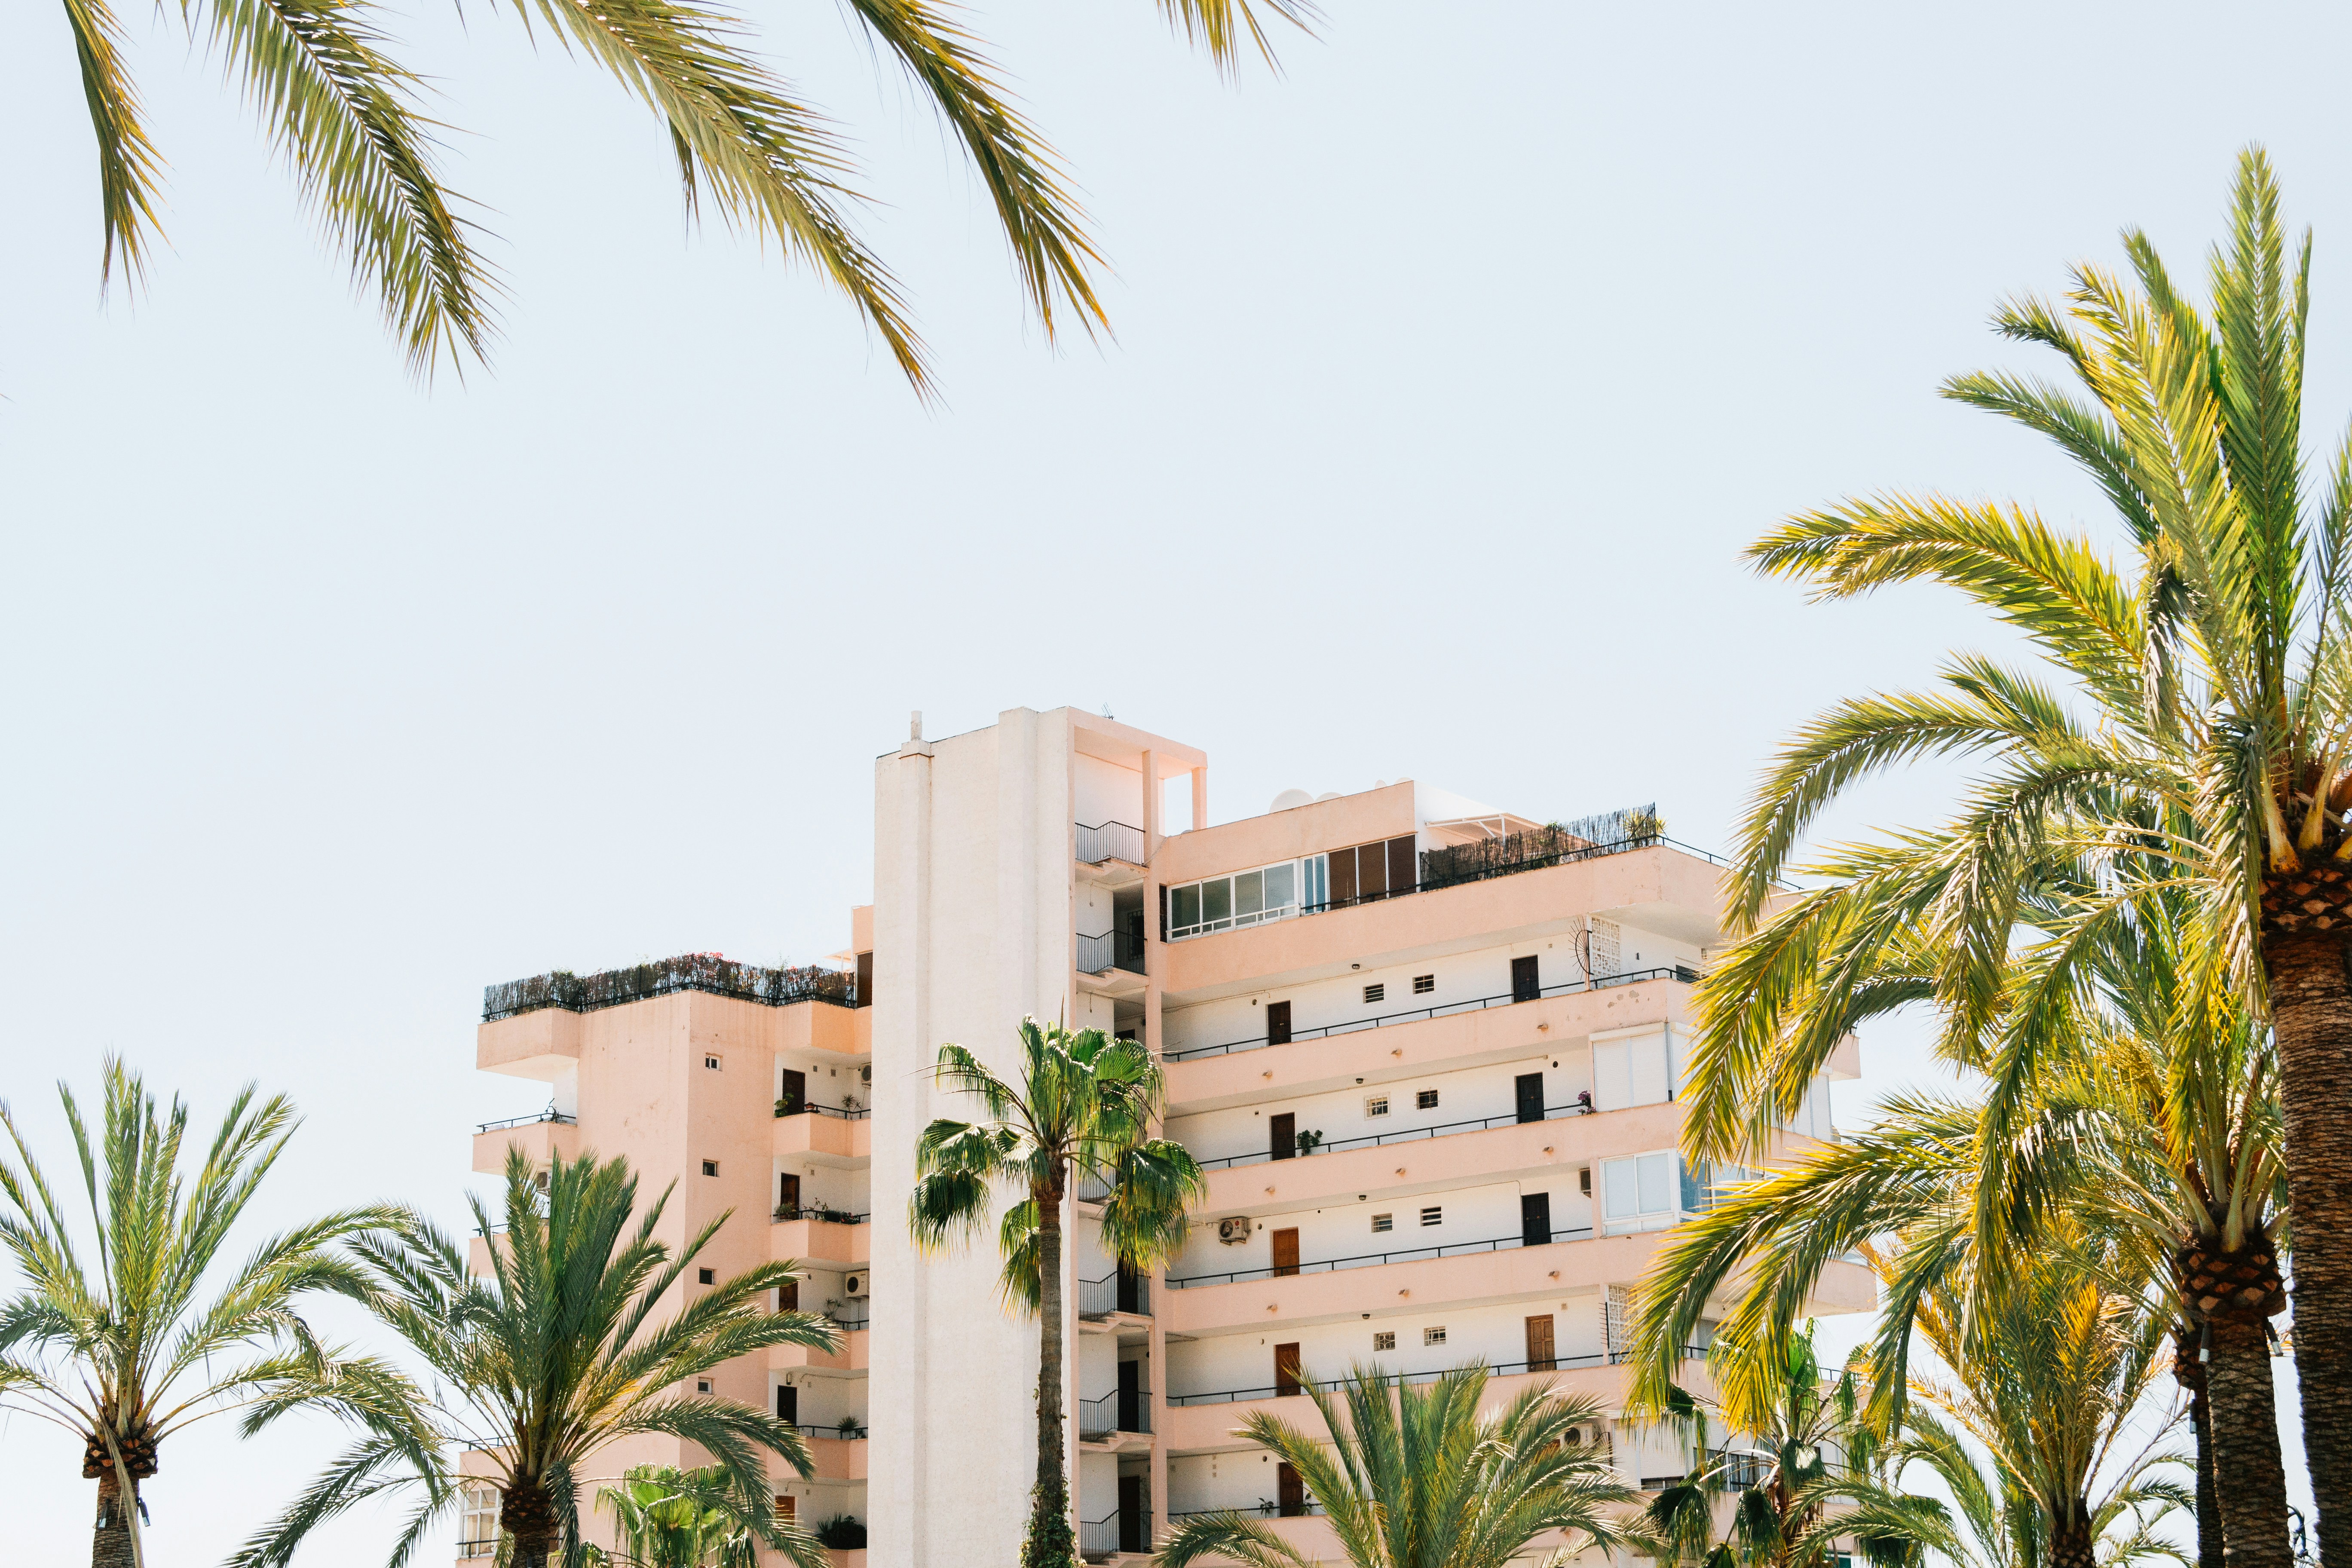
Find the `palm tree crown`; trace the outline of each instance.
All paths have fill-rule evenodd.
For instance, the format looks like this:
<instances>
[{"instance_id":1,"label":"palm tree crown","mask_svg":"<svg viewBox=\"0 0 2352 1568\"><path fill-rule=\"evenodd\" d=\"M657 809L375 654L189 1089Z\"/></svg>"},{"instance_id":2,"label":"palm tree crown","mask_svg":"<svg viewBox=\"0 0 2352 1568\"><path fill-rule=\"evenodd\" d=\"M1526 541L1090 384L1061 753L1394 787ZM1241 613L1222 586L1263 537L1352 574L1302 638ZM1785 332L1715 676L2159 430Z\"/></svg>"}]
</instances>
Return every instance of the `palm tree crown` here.
<instances>
[{"instance_id":1,"label":"palm tree crown","mask_svg":"<svg viewBox=\"0 0 2352 1568\"><path fill-rule=\"evenodd\" d=\"M656 1237L668 1190L636 1215L636 1180L623 1160L552 1161L542 1194L528 1159L518 1148L509 1152L502 1226L474 1199L479 1231L493 1238L489 1278L472 1276L457 1242L417 1216L353 1241L367 1268L361 1298L428 1366L439 1392L428 1430L417 1438L366 1410L367 1433L232 1560L242 1568L286 1563L311 1528L368 1497L402 1489L418 1494L391 1562L400 1568L431 1525L458 1507L461 1493L452 1462L462 1448L486 1460L517 1568L540 1568L557 1556L572 1568L583 1562L582 1491L593 1454L623 1437L658 1433L697 1445L716 1460L719 1489L761 1538L812 1568L824 1559L800 1532L779 1531L773 1520L766 1456L776 1455L805 1477L812 1463L794 1426L736 1401L692 1393L694 1377L733 1359L787 1344L833 1351L839 1342L835 1329L816 1314L767 1310L764 1293L796 1279L792 1261L771 1262L698 1289L666 1318L660 1309L732 1213L717 1216L675 1250ZM256 1426L280 1413L267 1403L253 1413Z\"/></svg>"}]
</instances>

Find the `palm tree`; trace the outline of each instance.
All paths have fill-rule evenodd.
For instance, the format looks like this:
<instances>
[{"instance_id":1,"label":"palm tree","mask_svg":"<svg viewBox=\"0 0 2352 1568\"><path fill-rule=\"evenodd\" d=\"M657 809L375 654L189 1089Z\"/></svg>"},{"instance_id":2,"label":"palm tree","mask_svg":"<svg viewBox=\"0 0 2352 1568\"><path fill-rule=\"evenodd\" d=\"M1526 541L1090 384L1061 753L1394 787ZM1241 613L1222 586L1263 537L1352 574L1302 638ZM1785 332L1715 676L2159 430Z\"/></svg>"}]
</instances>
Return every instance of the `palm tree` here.
<instances>
[{"instance_id":1,"label":"palm tree","mask_svg":"<svg viewBox=\"0 0 2352 1568\"><path fill-rule=\"evenodd\" d=\"M1905 1436L1894 1452L1906 1475L1913 1464L1925 1466L1951 1497L1965 1531L1961 1546L1948 1554L1958 1568L2049 1568L2049 1542L2042 1514L2019 1477L1927 1408L1916 1406L1907 1414ZM2181 1551L2160 1527L2180 1501L2176 1490L2160 1477L2143 1473L2134 1484L2111 1488L2102 1494L2097 1513L2105 1514L2107 1526L2097 1542L2100 1568L2131 1568L2141 1563L2181 1564Z\"/></svg>"},{"instance_id":2,"label":"palm tree","mask_svg":"<svg viewBox=\"0 0 2352 1568\"><path fill-rule=\"evenodd\" d=\"M764 1293L797 1279L792 1261L771 1262L697 1289L666 1320L656 1313L732 1214L717 1216L675 1251L656 1237L669 1189L636 1217L636 1179L623 1160L552 1160L541 1194L529 1159L517 1148L508 1154L503 1225L494 1226L479 1199L471 1200L480 1234L493 1238L488 1278L474 1277L456 1240L415 1215L352 1240L366 1269L357 1294L428 1367L439 1389L426 1432L414 1439L373 1409L354 1410L368 1430L231 1560L240 1568L286 1564L310 1531L363 1500L401 1490L419 1494L390 1561L399 1568L429 1529L460 1505L456 1455L468 1449L488 1462L515 1568L580 1562L582 1491L591 1457L620 1439L656 1433L698 1445L714 1458L719 1478L708 1490L771 1542L791 1547L774 1530L765 1455L776 1455L805 1477L813 1468L796 1427L736 1401L688 1392L698 1373L780 1344L835 1350L838 1333L816 1314L765 1310ZM289 1402L264 1401L247 1418L250 1429L275 1420Z\"/></svg>"},{"instance_id":3,"label":"palm tree","mask_svg":"<svg viewBox=\"0 0 2352 1568\"><path fill-rule=\"evenodd\" d=\"M1708 1352L1712 1368L1751 1363L1748 1375L1724 1381L1747 1397L1717 1410L1677 1386L1666 1402L1666 1412L1689 1434L1692 1465L1682 1482L1662 1489L1648 1507L1649 1520L1663 1547L1660 1562L1702 1562L1706 1568L1831 1568L1845 1537L1860 1541L1870 1562L1885 1568L1919 1568L1930 1549L1956 1557L1959 1552L1943 1507L1932 1500L1905 1495L1883 1474L1881 1442L1863 1416L1861 1380L1851 1363L1835 1378L1823 1378L1810 1324L1753 1346L1720 1334ZM1714 1542L1717 1502L1729 1496L1728 1541ZM1718 1449L1708 1445L1716 1428L1730 1438Z\"/></svg>"},{"instance_id":4,"label":"palm tree","mask_svg":"<svg viewBox=\"0 0 2352 1568\"><path fill-rule=\"evenodd\" d=\"M1206 1195L1206 1179L1182 1145L1150 1136L1165 1098L1160 1068L1140 1044L1024 1018L1018 1030L1021 1051L1017 1077L1008 1081L961 1045L942 1045L935 1069L936 1082L979 1097L989 1119L982 1124L937 1119L919 1135L908 1225L919 1248L932 1249L986 1229L997 1184L1013 1184L1023 1194L999 1222L1003 1295L1009 1308L1039 1320L1036 1476L1021 1568L1066 1568L1076 1557L1065 1471L1063 1211L1074 1180L1089 1179L1108 1185L1101 1224L1103 1244L1126 1268L1146 1271L1179 1256L1185 1242L1187 1207Z\"/></svg>"},{"instance_id":5,"label":"palm tree","mask_svg":"<svg viewBox=\"0 0 2352 1568\"><path fill-rule=\"evenodd\" d=\"M1762 571L1803 579L1826 598L1923 579L1955 586L2027 637L2068 684L2063 697L2032 674L1975 655L1955 659L1940 689L1852 700L1816 718L1759 784L1732 879L1735 919L1757 929L1741 962L1722 966L1701 996L1710 1018L1694 1058L1686 1146L1702 1157L1753 1143L1809 1085L1856 1002L1851 983L1896 930L1923 923L1937 960L1925 978L1956 1038L1977 1038L2000 1004L2000 978L2014 937L2032 939L2038 879L2053 859L2090 858L2102 875L2096 898L2074 926L2084 942L2151 896L2193 895L2191 993L2233 993L2274 1037L2296 1244L2296 1355L2323 1553L2352 1538L2352 1215L2335 1182L2352 1159L2352 1121L2338 1102L2352 1068L2352 994L2345 943L2352 927L2352 846L2340 815L2352 796L2352 646L2344 626L2352 550L2352 441L2339 446L2315 505L2303 494L2300 402L2309 239L2289 265L2275 181L2262 152L2240 159L2228 244L2213 255L2210 317L2182 296L2144 234L2125 235L2133 283L2087 265L2076 267L2066 309L2026 297L1996 312L2003 335L2059 352L2088 397L2006 372L1956 377L1944 393L2046 435L2096 480L2123 524L2135 571L2117 572L2090 539L2057 532L2023 507L1906 495L1858 499L1793 519L1750 552ZM1956 818L1939 829L1840 853L1819 866L1840 884L1780 900L1774 888L1801 832L1832 797L1874 771L1937 753L1979 758L1986 770ZM2243 1248L2200 1258L2218 1290L2215 1318L2256 1326L2284 1299L2274 1248L2251 1236ZM2052 962L2052 984L2064 984L2072 960Z\"/></svg>"},{"instance_id":6,"label":"palm tree","mask_svg":"<svg viewBox=\"0 0 2352 1568\"><path fill-rule=\"evenodd\" d=\"M787 1526L765 1513L747 1519L738 1512L736 1499L719 1467L691 1469L642 1464L625 1472L620 1486L599 1489L596 1505L614 1518L616 1545L611 1552L592 1544L584 1552L589 1568L757 1568L758 1548L763 1543L783 1553L798 1568L827 1568L831 1558L812 1534L796 1524Z\"/></svg>"},{"instance_id":7,"label":"palm tree","mask_svg":"<svg viewBox=\"0 0 2352 1568\"><path fill-rule=\"evenodd\" d=\"M1610 1508L1638 1501L1639 1494L1619 1479L1598 1436L1603 1417L1597 1401L1553 1394L1550 1380L1530 1385L1490 1415L1479 1414L1489 1372L1474 1363L1421 1386L1360 1364L1344 1384L1345 1405L1315 1381L1305 1381L1328 1438L1260 1411L1239 1430L1293 1469L1329 1520L1342 1556L1354 1568L1501 1568L1529 1554L1538 1537L1554 1531L1567 1538L1542 1561L1555 1568L1591 1545L1612 1550L1633 1543ZM1232 1561L1251 1568L1310 1568L1313 1560L1265 1523L1236 1511L1192 1516L1181 1523L1155 1561L1155 1568L1187 1568L1204 1561Z\"/></svg>"},{"instance_id":8,"label":"palm tree","mask_svg":"<svg viewBox=\"0 0 2352 1568\"><path fill-rule=\"evenodd\" d=\"M184 19L226 56L336 248L348 252L359 286L378 296L386 324L404 339L413 371L485 356L499 283L473 243L476 226L436 168L436 121L423 114L423 80L392 56L384 15L373 0L186 0ZM841 290L886 343L910 383L928 392L929 372L898 283L850 225L855 163L829 122L740 40L746 26L730 13L686 0L604 0L593 8L560 0L509 0L526 30L536 21L564 47L603 67L665 121L690 215L707 195L728 219L777 243ZM849 8L877 51L894 57L959 141L988 191L1030 301L1050 340L1066 309L1091 332L1106 322L1090 275L1101 262L1055 155L1007 97L996 67L953 10L932 0L852 0ZM135 282L158 236L163 156L149 133L142 98L123 56L124 27L109 0L65 0L96 139L103 222L102 279L120 263ZM1253 0L1159 0L1169 19L1231 73L1247 45L1272 58ZM1304 28L1317 17L1312 0L1262 0L1268 11Z\"/></svg>"},{"instance_id":9,"label":"palm tree","mask_svg":"<svg viewBox=\"0 0 2352 1568\"><path fill-rule=\"evenodd\" d=\"M89 1209L92 1247L86 1262L63 1209L5 1102L0 1114L18 1163L0 1159L0 1237L27 1287L0 1310L0 1409L21 1411L69 1430L84 1441L83 1474L99 1481L93 1568L143 1563L140 1483L158 1471L161 1444L201 1420L270 1399L296 1402L303 1390L333 1388L396 1411L402 1383L381 1362L344 1356L319 1342L298 1310L303 1297L348 1285L351 1270L332 1251L338 1238L386 1219L389 1209L342 1210L265 1240L205 1300L198 1299L204 1278L221 1263L229 1235L290 1138L297 1117L282 1096L257 1103L249 1084L234 1100L195 1172L180 1166L189 1110L176 1097L166 1116L139 1078L111 1058L103 1065L103 1119L94 1139L69 1089L58 1086Z\"/></svg>"}]
</instances>

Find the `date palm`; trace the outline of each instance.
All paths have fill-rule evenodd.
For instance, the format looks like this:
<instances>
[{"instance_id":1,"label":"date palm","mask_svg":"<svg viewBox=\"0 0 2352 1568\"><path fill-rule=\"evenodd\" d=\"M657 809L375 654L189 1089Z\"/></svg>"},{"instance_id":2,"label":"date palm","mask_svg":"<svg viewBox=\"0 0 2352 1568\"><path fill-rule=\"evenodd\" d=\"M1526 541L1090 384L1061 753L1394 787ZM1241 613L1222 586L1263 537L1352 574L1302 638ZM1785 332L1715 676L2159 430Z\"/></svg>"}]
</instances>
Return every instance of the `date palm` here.
<instances>
[{"instance_id":1,"label":"date palm","mask_svg":"<svg viewBox=\"0 0 2352 1568\"><path fill-rule=\"evenodd\" d=\"M68 1088L58 1086L90 1215L87 1253L6 1105L0 1112L16 1160L0 1159L0 1239L23 1277L24 1291L0 1309L0 1405L67 1428L83 1441L83 1474L99 1483L92 1564L110 1568L144 1561L140 1483L158 1472L161 1445L205 1418L317 1389L328 1403L362 1397L397 1420L404 1384L374 1360L345 1357L319 1343L299 1311L304 1297L348 1285L350 1266L335 1254L337 1238L386 1219L389 1209L339 1211L262 1241L241 1263L228 1259L228 1237L292 1135L296 1114L282 1096L257 1102L249 1084L233 1101L196 1169L182 1168L189 1110L176 1098L166 1114L136 1075L110 1058L104 1066L101 1124L91 1130Z\"/></svg>"},{"instance_id":2,"label":"date palm","mask_svg":"<svg viewBox=\"0 0 2352 1568\"><path fill-rule=\"evenodd\" d=\"M2126 233L2130 279L2079 265L2065 306L2021 298L1995 315L2003 335L2057 352L2083 391L2004 372L1956 378L1945 394L2045 435L2095 479L2115 512L2129 569L2111 564L2095 540L2053 530L2025 507L1904 494L1858 499L1793 519L1750 552L1759 567L1840 598L1904 581L1952 585L2026 637L2064 683L1974 655L1953 660L1940 689L1859 699L1826 711L1800 734L1759 784L1732 878L1735 915L1755 936L1705 987L1685 1141L1696 1157L1750 1145L1802 1094L1843 1031L1876 950L1916 925L1936 956L1920 980L1958 1042L1981 1037L1998 1008L2011 945L2041 940L2040 882L2052 860L2091 859L2101 887L2072 925L2084 948L2149 897L2192 897L2186 947L2200 956L2189 991L2231 994L2274 1043L2296 1250L2296 1357L2323 1553L2352 1552L2352 1222L2336 1174L2352 1164L2352 992L2345 944L2352 926L2352 642L2345 631L2352 541L2352 443L2339 443L2315 494L2306 495L2300 409L2309 240L2290 258L2268 160L2249 149L2237 170L2228 240L2212 256L2210 310L2185 299L2145 235ZM1780 900L1772 889L1807 825L1840 793L1875 771L1936 753L1977 758L1982 775L1948 824L1822 861L1837 884ZM2260 1243L2207 1259L2231 1286L2218 1310L2255 1325L2284 1300L2274 1252ZM2074 960L2060 952L2049 971L2062 987Z\"/></svg>"},{"instance_id":3,"label":"date palm","mask_svg":"<svg viewBox=\"0 0 2352 1568\"><path fill-rule=\"evenodd\" d=\"M1598 1435L1604 1418L1596 1400L1556 1395L1549 1380L1528 1386L1490 1415L1479 1411L1489 1381L1486 1366L1473 1363L1421 1386L1360 1364L1344 1384L1344 1404L1319 1383L1304 1379L1328 1438L1260 1410L1238 1430L1290 1467L1328 1519L1342 1560L1353 1568L1498 1568L1530 1558L1538 1537L1553 1532L1566 1538L1540 1560L1545 1568L1558 1568L1589 1547L1613 1551L1634 1543L1617 1506L1638 1502L1640 1495L1619 1478ZM1256 1518L1229 1511L1192 1516L1180 1524L1155 1561L1155 1568L1190 1568L1200 1563L1235 1562L1248 1568L1311 1568L1315 1560Z\"/></svg>"},{"instance_id":4,"label":"date palm","mask_svg":"<svg viewBox=\"0 0 2352 1568\"><path fill-rule=\"evenodd\" d=\"M616 1543L612 1551L591 1545L585 1552L588 1568L757 1568L760 1546L779 1552L797 1568L829 1568L831 1558L814 1535L795 1523L787 1525L765 1510L746 1519L721 1470L714 1467L692 1469L643 1464L625 1471L620 1486L599 1489L596 1507L614 1518Z\"/></svg>"},{"instance_id":5,"label":"date palm","mask_svg":"<svg viewBox=\"0 0 2352 1568\"><path fill-rule=\"evenodd\" d=\"M1067 1329L1063 1259L1064 1205L1079 1180L1104 1184L1102 1243L1124 1266L1143 1272L1175 1258L1185 1245L1187 1207L1206 1196L1206 1180L1183 1145L1150 1136L1165 1098L1160 1068L1140 1044L1024 1018L1018 1031L1020 1055L1014 1074L1003 1077L964 1046L942 1045L934 1071L938 1084L978 1097L988 1119L979 1122L936 1119L919 1136L908 1226L918 1247L934 1249L987 1229L999 1186L1020 1194L998 1220L1002 1291L1008 1307L1039 1322L1036 1472L1021 1568L1066 1568L1076 1559L1065 1469L1064 1341Z\"/></svg>"},{"instance_id":6,"label":"date palm","mask_svg":"<svg viewBox=\"0 0 2352 1568\"><path fill-rule=\"evenodd\" d=\"M390 1560L394 1568L410 1560L428 1530L460 1507L464 1481L455 1461L468 1450L487 1466L514 1568L585 1563L580 1516L592 1458L620 1439L655 1434L698 1445L713 1458L719 1476L706 1492L788 1552L802 1536L775 1534L767 1460L772 1455L806 1477L813 1468L798 1429L753 1406L692 1392L694 1378L728 1362L784 1344L835 1351L839 1334L817 1314L767 1311L764 1293L797 1279L792 1261L774 1261L681 1293L698 1258L732 1215L724 1212L673 1249L656 1237L669 1190L636 1214L636 1178L622 1159L552 1160L542 1194L528 1157L514 1148L506 1165L502 1225L473 1199L479 1233L492 1238L489 1276L475 1277L457 1241L415 1215L352 1241L366 1269L356 1293L428 1368L436 1386L425 1441L409 1441L377 1412L356 1409L365 1432L230 1561L240 1568L286 1564L313 1528L369 1498L405 1492L416 1498ZM247 1419L257 1429L291 1407L289 1400L259 1403Z\"/></svg>"},{"instance_id":7,"label":"date palm","mask_svg":"<svg viewBox=\"0 0 2352 1568\"><path fill-rule=\"evenodd\" d=\"M475 246L476 226L436 165L436 121L423 111L424 81L394 57L386 11L373 0L181 0L182 20L226 59L335 248L347 254L361 289L376 296L387 325L404 340L412 370L484 357L499 284ZM665 121L690 215L708 198L726 220L772 240L847 297L919 391L930 385L923 351L897 279L855 232L854 162L829 121L743 44L744 24L728 11L690 0L505 0L492 4L608 71ZM954 9L935 0L849 0L848 7L877 52L895 58L961 144L987 190L1029 300L1050 340L1066 311L1091 332L1105 321L1091 276L1101 262L1055 153L1009 99L996 68ZM103 224L102 276L142 273L159 226L163 160L124 55L124 27L110 0L64 0L96 139ZM1230 72L1245 47L1269 47L1253 0L1159 0L1169 18ZM1303 26L1315 17L1311 0L1259 0L1269 13Z\"/></svg>"}]
</instances>

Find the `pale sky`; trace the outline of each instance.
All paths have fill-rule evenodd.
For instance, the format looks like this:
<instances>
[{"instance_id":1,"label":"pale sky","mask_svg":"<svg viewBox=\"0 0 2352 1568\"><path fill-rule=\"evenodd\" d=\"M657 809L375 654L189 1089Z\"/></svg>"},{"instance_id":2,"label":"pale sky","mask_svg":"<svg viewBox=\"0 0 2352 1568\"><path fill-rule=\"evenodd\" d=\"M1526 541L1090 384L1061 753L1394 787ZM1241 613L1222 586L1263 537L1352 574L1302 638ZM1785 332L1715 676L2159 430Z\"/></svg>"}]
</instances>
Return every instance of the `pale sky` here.
<instances>
[{"instance_id":1,"label":"pale sky","mask_svg":"<svg viewBox=\"0 0 2352 1568\"><path fill-rule=\"evenodd\" d=\"M494 367L421 388L311 226L238 100L172 20L122 12L170 175L168 236L143 295L100 303L95 155L60 8L0 10L0 461L7 567L0 693L0 1088L63 1179L55 1077L89 1089L108 1050L191 1095L205 1125L247 1076L309 1113L258 1218L274 1226L324 1205L396 1197L457 1219L474 1122L538 1109L536 1087L472 1070L483 984L695 950L771 963L834 952L870 887L870 764L921 708L935 736L984 724L1007 707L1081 704L1207 749L1214 820L1257 813L1283 787L1349 791L1411 775L1540 818L1656 800L1676 838L1719 846L1775 741L1836 696L1926 678L1945 648L2006 644L1947 596L1919 590L1830 609L1747 574L1737 552L1786 512L1878 486L2016 495L2106 531L2095 495L2027 437L1935 397L1940 377L2025 356L1983 330L2002 293L2061 288L2069 260L2118 261L2116 230L2140 223L2188 277L2220 226L2233 154L2257 138L2277 157L2293 220L2318 228L2308 422L2328 440L2352 399L2352 115L2339 81L2352 20L2305 5L1972 7L1351 4L1232 88L1170 37L1147 0L1043 0L972 14L1084 189L1106 254L1116 341L1049 348L1027 321L985 205L932 120L823 5L752 7L762 47L856 136L877 198L866 229L906 280L936 353L946 406L920 407L839 300L744 237L686 226L662 129L607 79L527 41L510 14L419 4L394 16L402 56L439 85L451 182L480 203L512 300ZM154 1568L204 1568L295 1491L335 1436L323 1424L249 1446L212 1429L168 1446L150 1498ZM18 1419L0 1429L0 1505L16 1560L69 1563L86 1553L91 1495L73 1441ZM1912 1032L1875 1035L1840 1115L1935 1073ZM1956 775L1926 770L1858 795L1832 833L1934 812ZM381 1515L321 1537L307 1563L380 1562Z\"/></svg>"}]
</instances>

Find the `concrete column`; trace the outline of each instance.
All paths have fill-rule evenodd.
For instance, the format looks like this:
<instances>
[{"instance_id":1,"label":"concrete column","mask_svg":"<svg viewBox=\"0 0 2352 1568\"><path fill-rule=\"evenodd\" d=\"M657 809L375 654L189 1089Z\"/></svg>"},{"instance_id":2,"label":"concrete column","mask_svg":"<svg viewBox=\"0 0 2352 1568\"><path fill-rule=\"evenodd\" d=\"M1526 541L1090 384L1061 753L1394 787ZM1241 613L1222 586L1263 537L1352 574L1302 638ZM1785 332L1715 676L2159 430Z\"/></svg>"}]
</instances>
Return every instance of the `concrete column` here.
<instances>
[{"instance_id":1,"label":"concrete column","mask_svg":"<svg viewBox=\"0 0 2352 1568\"><path fill-rule=\"evenodd\" d=\"M1156 752L1146 750L1141 752L1140 764L1142 778L1142 821L1140 825L1145 836L1145 852L1147 864L1156 858L1161 837L1161 805L1162 795Z\"/></svg>"},{"instance_id":2,"label":"concrete column","mask_svg":"<svg viewBox=\"0 0 2352 1568\"><path fill-rule=\"evenodd\" d=\"M1204 829L1209 826L1207 797L1207 768L1203 765L1191 769L1192 785L1192 826L1194 831Z\"/></svg>"},{"instance_id":3,"label":"concrete column","mask_svg":"<svg viewBox=\"0 0 2352 1568\"><path fill-rule=\"evenodd\" d=\"M1156 1546L1168 1530L1167 1378L1168 1374L1164 1334L1160 1316L1165 1274L1163 1268L1154 1270L1150 1280L1152 1315L1148 1342L1151 1384L1150 1401L1153 1431L1148 1481L1153 1531L1146 1545Z\"/></svg>"}]
</instances>

